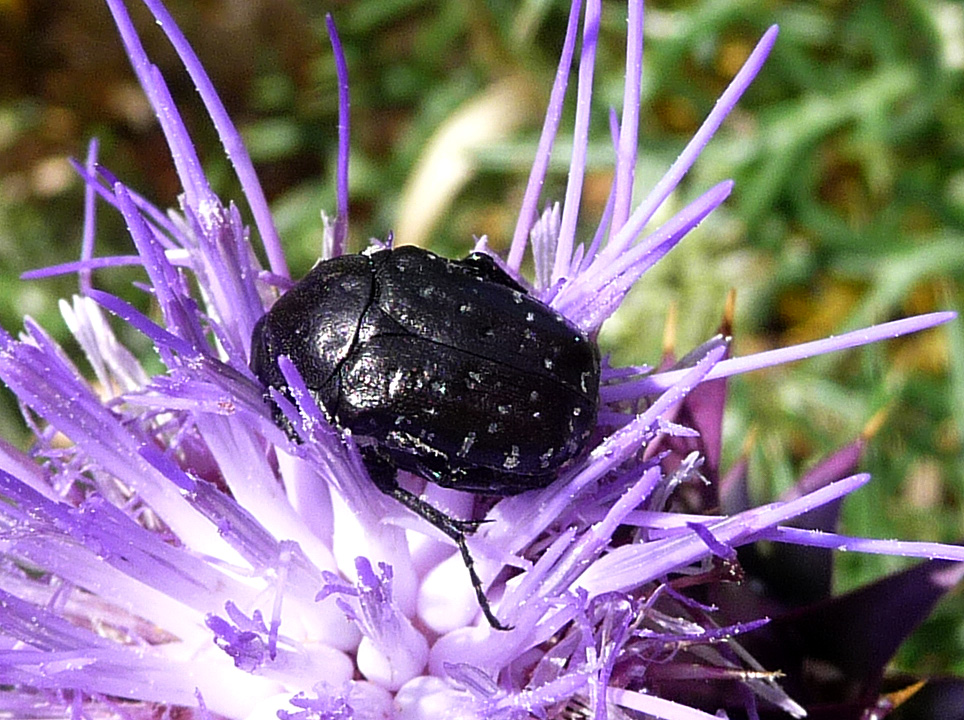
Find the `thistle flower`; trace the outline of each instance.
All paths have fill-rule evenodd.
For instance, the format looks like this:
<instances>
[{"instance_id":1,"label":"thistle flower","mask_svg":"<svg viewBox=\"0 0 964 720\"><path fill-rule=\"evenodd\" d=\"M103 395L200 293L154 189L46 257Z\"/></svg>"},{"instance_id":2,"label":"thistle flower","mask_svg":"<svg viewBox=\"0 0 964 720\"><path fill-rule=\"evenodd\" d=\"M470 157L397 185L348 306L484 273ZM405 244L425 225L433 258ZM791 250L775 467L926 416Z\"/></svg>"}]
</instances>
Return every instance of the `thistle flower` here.
<instances>
[{"instance_id":1,"label":"thistle flower","mask_svg":"<svg viewBox=\"0 0 964 720\"><path fill-rule=\"evenodd\" d=\"M590 451L544 490L489 501L427 484L422 497L456 516L488 520L469 542L496 612L515 629L495 632L481 618L458 552L418 519L373 489L353 439L328 422L289 368L301 443L292 443L278 427L248 366L252 328L274 298L290 284L281 247L247 154L196 57L159 0L144 0L184 61L241 180L270 269L260 269L239 210L215 197L160 74L145 55L121 0L107 0L137 75L165 132L183 187L179 213L165 214L96 164L96 147L80 173L87 184L88 225L80 261L34 274L77 271L81 293L60 307L92 370L91 381L30 318L20 338L0 333L0 377L17 394L36 441L27 453L4 444L0 453L0 716L95 718L435 718L610 717L711 718L718 710L756 718L773 712L802 718L811 699L802 665L827 656L809 645L793 654L784 639L798 629L792 614L832 628L849 609L866 647L850 655L854 684L839 717L882 717L892 699L879 696L878 683L892 646L961 573L961 565L932 562L863 591L880 613L902 619L902 627L870 637L857 594L806 609L758 596L734 583L749 555L736 550L763 539L801 548L821 562L829 548L962 560L962 549L934 544L848 538L831 533L840 500L870 479L852 472L864 441L855 441L808 473L791 495L761 508L746 506L739 465L724 474L719 467L720 428L727 376L901 335L949 321L952 313L933 313L756 356L730 358L727 332L660 369L604 367L598 427ZM613 122L616 170L610 198L594 238L576 241L600 3L575 1L538 151L505 268L516 277L528 242L536 269L533 294L594 336L631 286L730 193L731 182L720 183L654 229L648 224L760 68L777 35L768 31L680 158L635 209L633 181L642 43L642 2L630 0L623 116ZM537 209L582 21L573 152L565 200L539 215ZM347 236L347 69L330 22L341 86L337 214L327 230L327 255L344 253ZM91 270L127 264L143 266L160 321L92 285ZM93 258L94 198L113 206L126 221L137 255ZM108 313L151 338L166 371L152 377L116 339ZM784 684L776 672L801 670Z\"/></svg>"}]
</instances>

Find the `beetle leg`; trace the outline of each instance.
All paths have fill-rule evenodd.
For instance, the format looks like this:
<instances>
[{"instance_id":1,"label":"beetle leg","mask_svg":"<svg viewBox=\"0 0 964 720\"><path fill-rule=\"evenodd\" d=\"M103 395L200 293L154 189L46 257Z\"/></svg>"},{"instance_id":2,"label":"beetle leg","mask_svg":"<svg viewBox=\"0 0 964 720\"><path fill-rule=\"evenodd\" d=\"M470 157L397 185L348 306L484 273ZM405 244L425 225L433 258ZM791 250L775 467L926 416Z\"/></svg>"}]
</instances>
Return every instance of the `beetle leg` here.
<instances>
[{"instance_id":1,"label":"beetle leg","mask_svg":"<svg viewBox=\"0 0 964 720\"><path fill-rule=\"evenodd\" d=\"M374 483L382 492L390 496L437 528L456 543L468 572L480 607L491 627L498 630L506 631L511 630L513 626L506 626L494 615L480 579L475 569L474 562L466 542L466 535L474 532L483 521L458 520L450 517L440 510L397 484L395 467L374 448L363 448L362 452L365 464Z\"/></svg>"},{"instance_id":2,"label":"beetle leg","mask_svg":"<svg viewBox=\"0 0 964 720\"><path fill-rule=\"evenodd\" d=\"M493 613L479 577L475 569L474 562L466 542L466 527L470 533L475 531L480 523L479 521L463 521L452 518L412 493L395 484L391 489L379 488L386 493L423 518L450 538L456 543L469 574L479 605L489 623L494 629L505 631L513 629L501 623Z\"/></svg>"}]
</instances>

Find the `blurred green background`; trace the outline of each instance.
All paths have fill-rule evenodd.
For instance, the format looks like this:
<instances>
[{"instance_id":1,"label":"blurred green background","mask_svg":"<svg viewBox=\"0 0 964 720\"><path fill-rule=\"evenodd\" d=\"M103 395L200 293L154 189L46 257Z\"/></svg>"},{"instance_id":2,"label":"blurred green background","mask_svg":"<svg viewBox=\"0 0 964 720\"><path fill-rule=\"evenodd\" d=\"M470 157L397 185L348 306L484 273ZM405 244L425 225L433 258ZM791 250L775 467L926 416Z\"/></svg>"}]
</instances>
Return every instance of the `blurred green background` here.
<instances>
[{"instance_id":1,"label":"blurred green background","mask_svg":"<svg viewBox=\"0 0 964 720\"><path fill-rule=\"evenodd\" d=\"M670 203L677 207L724 177L737 180L734 196L638 285L618 317L605 326L602 343L620 363L658 362L669 307L678 310L677 346L681 354L716 331L728 289L737 289L736 354L803 341L918 312L964 307L964 10L959 2L749 2L713 0L648 3L637 197L670 165L767 26L778 22L782 32L765 68ZM320 249L320 210L333 211L337 105L334 66L324 27L324 12L333 12L348 56L352 94L351 236L354 250L394 229L399 241L427 243L447 254L463 254L479 234L502 250L511 236L565 27L568 4L552 0L364 0L351 2L180 0L169 4L246 138L273 207L295 277L309 269ZM100 0L0 0L0 323L14 332L28 313L60 338L67 334L56 301L76 290L74 277L24 282L17 277L26 270L77 258L82 228L82 187L66 160L83 157L88 139L100 138L102 164L161 206L175 206L178 182L153 116L131 73L106 8ZM936 331L733 380L727 428L727 463L746 450L759 499L775 497L809 466L858 434L876 413L886 413L862 465L876 480L845 504L846 533L956 542L964 538L964 333L960 322ZM625 36L624 3L607 2L598 52L590 168L584 198L582 238L589 238L606 197L612 170L607 111L621 103ZM217 189L226 200L241 196L193 89L165 40L141 7L131 7L150 53L167 77ZM964 598L958 589L903 651L899 664L910 671L964 673ZM841 591L905 565L897 559L849 555L839 558ZM120 220L106 208L99 213L98 254L131 252ZM562 200L569 138L564 130L542 200ZM126 297L137 270L97 273L95 282ZM4 437L27 442L14 405L8 397L0 422ZM151 348L136 335L127 339L146 357Z\"/></svg>"}]
</instances>

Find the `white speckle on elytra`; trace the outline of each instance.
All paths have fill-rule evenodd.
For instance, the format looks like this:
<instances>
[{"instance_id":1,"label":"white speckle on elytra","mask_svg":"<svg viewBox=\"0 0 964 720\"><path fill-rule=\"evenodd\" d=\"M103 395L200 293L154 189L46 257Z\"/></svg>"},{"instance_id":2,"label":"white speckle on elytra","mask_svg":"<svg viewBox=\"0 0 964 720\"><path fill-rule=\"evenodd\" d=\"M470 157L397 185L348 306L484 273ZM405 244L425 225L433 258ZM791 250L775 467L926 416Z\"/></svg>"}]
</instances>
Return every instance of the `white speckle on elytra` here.
<instances>
[{"instance_id":1,"label":"white speckle on elytra","mask_svg":"<svg viewBox=\"0 0 964 720\"><path fill-rule=\"evenodd\" d=\"M469 432L465 436L461 447L457 454L462 457L468 456L467 455L475 441L476 437L476 432Z\"/></svg>"},{"instance_id":2,"label":"white speckle on elytra","mask_svg":"<svg viewBox=\"0 0 964 720\"><path fill-rule=\"evenodd\" d=\"M510 452L506 457L503 463L503 467L507 470L511 470L515 468L520 464L519 455L519 447L514 445L513 445Z\"/></svg>"},{"instance_id":3,"label":"white speckle on elytra","mask_svg":"<svg viewBox=\"0 0 964 720\"><path fill-rule=\"evenodd\" d=\"M394 397L401 391L404 378L404 374L402 369L397 369L389 383L388 393L390 397Z\"/></svg>"}]
</instances>

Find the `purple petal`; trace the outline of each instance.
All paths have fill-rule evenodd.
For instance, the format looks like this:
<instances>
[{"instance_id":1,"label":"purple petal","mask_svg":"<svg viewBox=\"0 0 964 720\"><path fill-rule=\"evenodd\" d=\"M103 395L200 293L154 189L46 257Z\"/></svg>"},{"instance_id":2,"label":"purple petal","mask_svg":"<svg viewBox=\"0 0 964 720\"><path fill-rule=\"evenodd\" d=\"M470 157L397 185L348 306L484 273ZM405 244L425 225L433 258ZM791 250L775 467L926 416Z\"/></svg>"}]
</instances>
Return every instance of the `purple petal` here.
<instances>
[{"instance_id":1,"label":"purple petal","mask_svg":"<svg viewBox=\"0 0 964 720\"><path fill-rule=\"evenodd\" d=\"M774 24L763 36L741 69L718 100L710 114L671 167L646 198L637 208L627 222L615 235L600 255L600 263L608 263L617 258L625 251L680 181L758 73L776 40L778 29Z\"/></svg>"},{"instance_id":2,"label":"purple petal","mask_svg":"<svg viewBox=\"0 0 964 720\"><path fill-rule=\"evenodd\" d=\"M832 337L722 361L707 375L707 380L713 380L842 350L891 339L940 325L956 319L956 313L945 311L926 314L880 324ZM627 383L616 392L614 385L607 388L606 402L624 399L630 399L660 392L676 382L684 371L676 370L664 373L656 373L645 378Z\"/></svg>"},{"instance_id":3,"label":"purple petal","mask_svg":"<svg viewBox=\"0 0 964 720\"><path fill-rule=\"evenodd\" d=\"M506 265L516 272L521 266L527 238L536 218L538 202L548 167L551 151L560 122L572 59L574 51L582 0L574 0L571 4L566 34L537 150L521 206Z\"/></svg>"},{"instance_id":4,"label":"purple petal","mask_svg":"<svg viewBox=\"0 0 964 720\"><path fill-rule=\"evenodd\" d=\"M325 16L326 24L334 55L339 90L338 99L338 156L336 176L336 196L337 212L334 229L332 256L339 256L346 251L348 224L348 179L350 136L350 101L347 64L334 21L330 13Z\"/></svg>"},{"instance_id":5,"label":"purple petal","mask_svg":"<svg viewBox=\"0 0 964 720\"><path fill-rule=\"evenodd\" d=\"M69 262L28 271L22 273L20 277L25 280L41 279L64 274L78 273L83 277L88 277L92 270L110 267L119 267L143 264L140 255L126 255L124 256L115 256L91 258Z\"/></svg>"},{"instance_id":6,"label":"purple petal","mask_svg":"<svg viewBox=\"0 0 964 720\"><path fill-rule=\"evenodd\" d=\"M135 73L155 112L166 138L189 204L195 208L214 199L186 128L177 111L167 86L156 67L150 61L142 45L122 0L106 0L114 19Z\"/></svg>"},{"instance_id":7,"label":"purple petal","mask_svg":"<svg viewBox=\"0 0 964 720\"><path fill-rule=\"evenodd\" d=\"M686 234L727 198L732 189L733 181L726 181L719 184L688 205L648 237L616 260L604 264L597 260L589 269L567 284L550 302L552 307L587 331L595 332L618 307L633 284L650 268L670 251Z\"/></svg>"},{"instance_id":8,"label":"purple petal","mask_svg":"<svg viewBox=\"0 0 964 720\"><path fill-rule=\"evenodd\" d=\"M573 133L573 147L556 255L552 278L555 283L567 275L571 262L586 164L586 151L588 146L589 124L595 56L601 12L601 0L587 0L583 31L583 37L579 68L575 125Z\"/></svg>"},{"instance_id":9,"label":"purple petal","mask_svg":"<svg viewBox=\"0 0 964 720\"><path fill-rule=\"evenodd\" d=\"M605 592L627 590L685 566L705 556L707 552L706 545L691 530L684 534L652 542L618 547L592 565L577 582L589 591L590 597ZM870 480L868 475L857 475L837 482L794 501L774 503L708 524L709 528L719 542L735 546L755 541L761 533L796 516L832 501L855 490Z\"/></svg>"},{"instance_id":10,"label":"purple petal","mask_svg":"<svg viewBox=\"0 0 964 720\"><path fill-rule=\"evenodd\" d=\"M614 234L625 225L630 213L633 191L633 184L636 167L636 154L638 130L641 78L642 74L644 5L642 0L629 0L626 49L626 80L624 86L622 119L619 126L618 141L614 179L614 206L610 232Z\"/></svg>"},{"instance_id":11,"label":"purple petal","mask_svg":"<svg viewBox=\"0 0 964 720\"><path fill-rule=\"evenodd\" d=\"M202 65L187 40L163 5L157 0L144 0L177 52L193 82L217 130L227 156L232 163L240 181L260 234L271 269L276 274L288 277L287 265L263 190L258 180L252 162L240 135L230 118ZM206 204L190 204L203 217ZM147 91L150 85L142 83ZM179 173L183 182L186 177ZM115 4L119 0L108 0Z\"/></svg>"}]
</instances>

